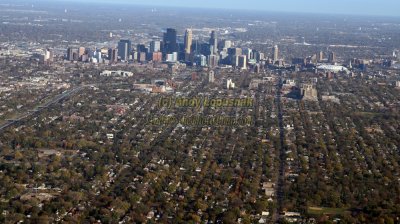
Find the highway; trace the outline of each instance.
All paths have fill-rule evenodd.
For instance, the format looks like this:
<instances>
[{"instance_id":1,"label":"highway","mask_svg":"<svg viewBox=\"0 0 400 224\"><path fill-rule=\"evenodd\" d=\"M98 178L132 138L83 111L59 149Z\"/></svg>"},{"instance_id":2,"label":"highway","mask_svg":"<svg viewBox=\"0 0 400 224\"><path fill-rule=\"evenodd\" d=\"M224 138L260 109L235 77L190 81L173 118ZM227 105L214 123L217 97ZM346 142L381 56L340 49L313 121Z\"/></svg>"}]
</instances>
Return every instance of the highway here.
<instances>
[{"instance_id":1,"label":"highway","mask_svg":"<svg viewBox=\"0 0 400 224\"><path fill-rule=\"evenodd\" d=\"M7 120L6 122L0 125L0 132L11 126L16 124L27 119L28 118L37 113L39 113L45 109L46 109L52 105L74 94L75 94L85 88L93 85L83 85L66 91L63 93L55 97L46 103L41 105L40 105L34 109L29 111L28 112L23 114L16 118Z\"/></svg>"}]
</instances>

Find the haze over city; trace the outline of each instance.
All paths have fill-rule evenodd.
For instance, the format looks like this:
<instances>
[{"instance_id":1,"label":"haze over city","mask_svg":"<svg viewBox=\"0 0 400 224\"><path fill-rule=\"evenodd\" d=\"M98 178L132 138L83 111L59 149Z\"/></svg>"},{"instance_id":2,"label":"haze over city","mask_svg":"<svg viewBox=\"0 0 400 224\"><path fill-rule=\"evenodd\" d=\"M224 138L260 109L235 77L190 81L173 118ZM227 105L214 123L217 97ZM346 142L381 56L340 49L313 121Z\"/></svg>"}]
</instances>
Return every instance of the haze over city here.
<instances>
[{"instance_id":1,"label":"haze over city","mask_svg":"<svg viewBox=\"0 0 400 224\"><path fill-rule=\"evenodd\" d=\"M248 224L253 223L292 224L363 223L393 224L400 222L400 22L398 1L344 0L334 1L264 1L251 0L157 1L0 0L0 223L95 223Z\"/></svg>"},{"instance_id":2,"label":"haze over city","mask_svg":"<svg viewBox=\"0 0 400 224\"><path fill-rule=\"evenodd\" d=\"M119 0L115 1L105 0L84 0L80 1L74 0L60 0L64 2L89 2L95 4L101 2L116 4L116 3L152 6L184 7L195 8L231 9L250 10L280 12L314 13L318 13L357 15L368 15L391 16L399 17L400 2L395 0L337 0L333 1L319 0L283 0L279 1L265 0L249 0L245 1L237 0L205 0L201 1L193 0L187 0L183 1L179 0L154 0L150 1L136 0Z\"/></svg>"}]
</instances>

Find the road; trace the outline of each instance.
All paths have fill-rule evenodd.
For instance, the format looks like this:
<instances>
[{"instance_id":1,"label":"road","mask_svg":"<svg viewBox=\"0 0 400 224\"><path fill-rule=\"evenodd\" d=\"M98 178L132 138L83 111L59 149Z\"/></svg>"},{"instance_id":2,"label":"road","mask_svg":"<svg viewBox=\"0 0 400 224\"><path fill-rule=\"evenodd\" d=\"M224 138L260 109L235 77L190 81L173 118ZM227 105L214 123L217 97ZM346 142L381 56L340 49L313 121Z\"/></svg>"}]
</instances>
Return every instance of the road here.
<instances>
[{"instance_id":1,"label":"road","mask_svg":"<svg viewBox=\"0 0 400 224\"><path fill-rule=\"evenodd\" d=\"M16 118L8 120L6 123L0 125L0 132L11 126L16 124L19 122L23 121L28 118L37 113L39 113L45 109L46 109L52 105L70 96L80 91L86 87L91 86L89 85L83 85L66 91L63 93L55 97L46 103L38 106L36 108L25 113Z\"/></svg>"},{"instance_id":2,"label":"road","mask_svg":"<svg viewBox=\"0 0 400 224\"><path fill-rule=\"evenodd\" d=\"M285 136L285 132L283 118L283 114L281 98L281 93L283 84L282 79L281 77L277 86L277 91L276 100L278 112L278 117L280 134L280 138L279 161L280 161L279 168L279 174L277 182L276 189L277 208L274 213L273 217L274 223L278 223L280 216L279 214L283 211L284 192L283 187L284 189L285 179L285 169L286 159Z\"/></svg>"}]
</instances>

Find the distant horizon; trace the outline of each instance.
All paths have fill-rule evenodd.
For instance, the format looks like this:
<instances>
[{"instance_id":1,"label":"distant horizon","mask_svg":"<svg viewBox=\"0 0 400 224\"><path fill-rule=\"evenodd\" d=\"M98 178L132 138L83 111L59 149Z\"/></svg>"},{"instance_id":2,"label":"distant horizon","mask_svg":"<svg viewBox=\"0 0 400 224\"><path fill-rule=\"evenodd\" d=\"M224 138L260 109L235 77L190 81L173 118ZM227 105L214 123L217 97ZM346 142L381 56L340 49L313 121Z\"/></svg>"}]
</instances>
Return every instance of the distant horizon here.
<instances>
[{"instance_id":1,"label":"distant horizon","mask_svg":"<svg viewBox=\"0 0 400 224\"><path fill-rule=\"evenodd\" d=\"M363 16L398 17L400 17L400 1L392 0L383 0L379 1L371 0L338 0L333 2L317 0L282 0L278 2L265 0L247 0L246 2L233 0L219 0L215 2L212 0L203 0L201 3L193 0L186 0L184 3L180 0L167 0L169 1L159 0L146 1L140 0L118 0L114 1L110 0L56 0L51 2L74 2L120 4L125 4L141 6L154 7L188 8L197 9L238 10L265 12L312 14L346 15ZM50 1L48 0L37 0L34 2L46 1ZM0 3L4 1L9 2L9 0L0 0Z\"/></svg>"}]
</instances>

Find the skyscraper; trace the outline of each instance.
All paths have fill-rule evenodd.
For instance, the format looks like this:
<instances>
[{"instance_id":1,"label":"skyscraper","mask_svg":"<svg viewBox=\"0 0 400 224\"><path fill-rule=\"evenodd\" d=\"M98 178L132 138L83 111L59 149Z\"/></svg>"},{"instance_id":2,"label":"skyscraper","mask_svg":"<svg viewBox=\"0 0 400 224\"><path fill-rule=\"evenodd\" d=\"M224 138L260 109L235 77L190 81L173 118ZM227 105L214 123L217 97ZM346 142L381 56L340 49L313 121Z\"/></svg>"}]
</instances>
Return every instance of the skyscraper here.
<instances>
[{"instance_id":1,"label":"skyscraper","mask_svg":"<svg viewBox=\"0 0 400 224\"><path fill-rule=\"evenodd\" d=\"M324 58L324 53L321 51L320 50L318 57L318 62L322 62Z\"/></svg>"},{"instance_id":2,"label":"skyscraper","mask_svg":"<svg viewBox=\"0 0 400 224\"><path fill-rule=\"evenodd\" d=\"M137 47L137 52L143 53L141 52L147 53L148 49L147 50L146 45L142 44L138 44Z\"/></svg>"},{"instance_id":3,"label":"skyscraper","mask_svg":"<svg viewBox=\"0 0 400 224\"><path fill-rule=\"evenodd\" d=\"M273 61L274 63L279 60L279 49L277 45L275 45L274 48L274 54Z\"/></svg>"},{"instance_id":4,"label":"skyscraper","mask_svg":"<svg viewBox=\"0 0 400 224\"><path fill-rule=\"evenodd\" d=\"M124 61L128 61L129 59L130 54L132 50L132 45L130 40L120 40L118 44L118 56Z\"/></svg>"},{"instance_id":5,"label":"skyscraper","mask_svg":"<svg viewBox=\"0 0 400 224\"><path fill-rule=\"evenodd\" d=\"M331 63L335 63L336 61L336 56L335 52L331 52L329 53L328 62Z\"/></svg>"},{"instance_id":6,"label":"skyscraper","mask_svg":"<svg viewBox=\"0 0 400 224\"><path fill-rule=\"evenodd\" d=\"M247 56L247 58L248 60L253 59L253 50L249 48L245 48L242 50L242 54Z\"/></svg>"},{"instance_id":7,"label":"skyscraper","mask_svg":"<svg viewBox=\"0 0 400 224\"><path fill-rule=\"evenodd\" d=\"M238 67L240 67L242 69L247 69L247 57L246 55L242 55L238 57Z\"/></svg>"},{"instance_id":8,"label":"skyscraper","mask_svg":"<svg viewBox=\"0 0 400 224\"><path fill-rule=\"evenodd\" d=\"M232 47L232 41L228 40L223 40L222 43L222 47L221 45L222 49L227 49Z\"/></svg>"},{"instance_id":9,"label":"skyscraper","mask_svg":"<svg viewBox=\"0 0 400 224\"><path fill-rule=\"evenodd\" d=\"M185 54L189 54L191 53L192 39L192 31L191 29L187 29L185 33L185 38L184 42L185 46Z\"/></svg>"},{"instance_id":10,"label":"skyscraper","mask_svg":"<svg viewBox=\"0 0 400 224\"><path fill-rule=\"evenodd\" d=\"M164 53L166 54L170 54L174 52L178 52L177 37L177 32L175 29L169 28L168 28L166 33L164 33L164 39L163 37L164 47Z\"/></svg>"},{"instance_id":11,"label":"skyscraper","mask_svg":"<svg viewBox=\"0 0 400 224\"><path fill-rule=\"evenodd\" d=\"M210 42L209 40L210 47L214 50L210 53L213 54L217 54L218 52L218 39L217 35L215 31L212 31L211 33Z\"/></svg>"},{"instance_id":12,"label":"skyscraper","mask_svg":"<svg viewBox=\"0 0 400 224\"><path fill-rule=\"evenodd\" d=\"M112 48L111 47L108 51L108 58L110 63L114 63L117 62L118 58L118 49Z\"/></svg>"},{"instance_id":13,"label":"skyscraper","mask_svg":"<svg viewBox=\"0 0 400 224\"><path fill-rule=\"evenodd\" d=\"M161 51L161 42L159 41L152 41L150 44L150 53L159 52Z\"/></svg>"},{"instance_id":14,"label":"skyscraper","mask_svg":"<svg viewBox=\"0 0 400 224\"><path fill-rule=\"evenodd\" d=\"M68 48L67 53L67 60L69 61L73 61L74 60L73 56L74 50L72 48Z\"/></svg>"},{"instance_id":15,"label":"skyscraper","mask_svg":"<svg viewBox=\"0 0 400 224\"><path fill-rule=\"evenodd\" d=\"M217 66L218 66L218 59L219 59L217 55L210 55L206 58L208 58L208 66L212 68L213 68Z\"/></svg>"},{"instance_id":16,"label":"skyscraper","mask_svg":"<svg viewBox=\"0 0 400 224\"><path fill-rule=\"evenodd\" d=\"M82 57L85 53L85 48L83 47L79 47L78 52L78 56L81 61L82 59Z\"/></svg>"}]
</instances>

